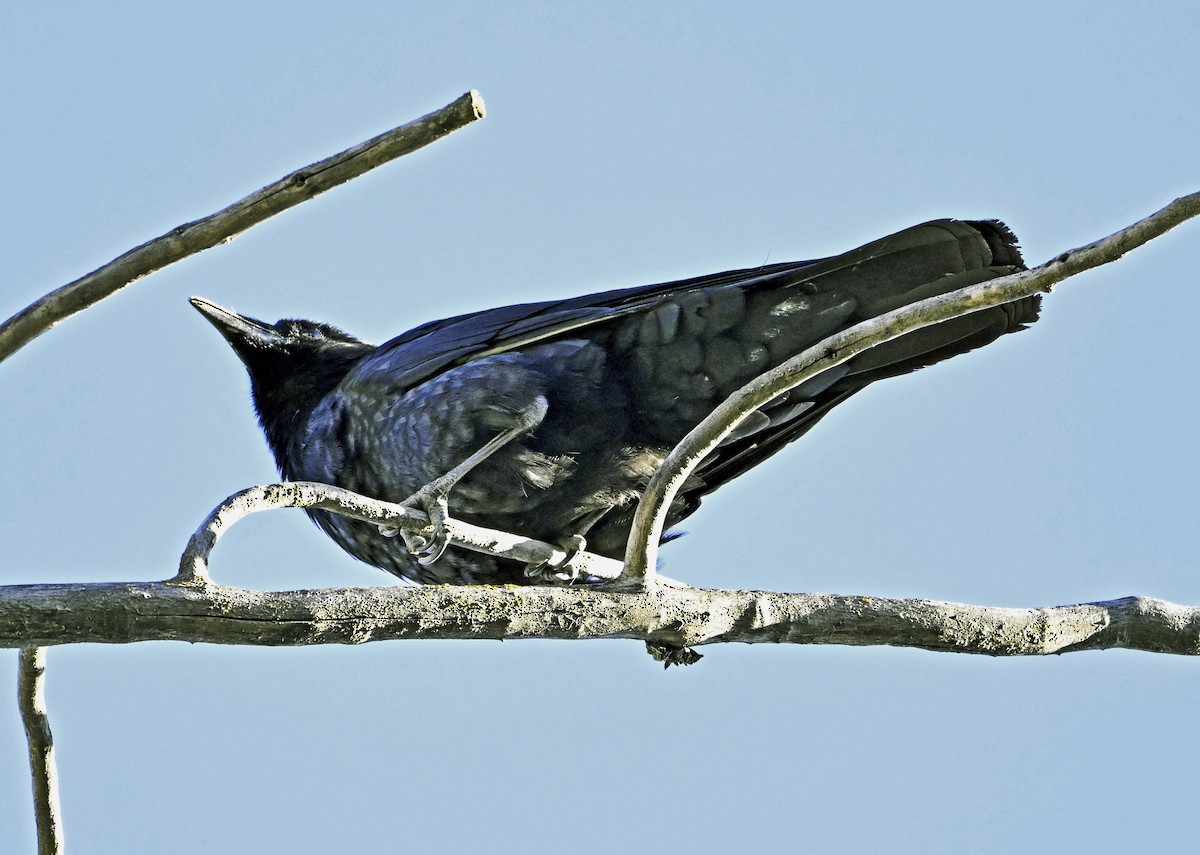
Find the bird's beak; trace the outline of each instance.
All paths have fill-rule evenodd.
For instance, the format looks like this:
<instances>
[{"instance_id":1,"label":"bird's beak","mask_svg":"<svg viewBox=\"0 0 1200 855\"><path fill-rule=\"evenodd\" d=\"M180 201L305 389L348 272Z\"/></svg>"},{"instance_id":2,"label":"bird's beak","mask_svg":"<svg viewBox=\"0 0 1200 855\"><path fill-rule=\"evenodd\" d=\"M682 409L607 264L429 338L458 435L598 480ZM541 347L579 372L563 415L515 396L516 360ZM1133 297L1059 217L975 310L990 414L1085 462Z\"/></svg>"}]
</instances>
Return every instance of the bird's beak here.
<instances>
[{"instance_id":1,"label":"bird's beak","mask_svg":"<svg viewBox=\"0 0 1200 855\"><path fill-rule=\"evenodd\" d=\"M284 337L272 327L256 319L241 315L198 297L192 297L189 301L202 315L212 323L233 348L241 354L248 349L268 348L278 346L284 343Z\"/></svg>"}]
</instances>

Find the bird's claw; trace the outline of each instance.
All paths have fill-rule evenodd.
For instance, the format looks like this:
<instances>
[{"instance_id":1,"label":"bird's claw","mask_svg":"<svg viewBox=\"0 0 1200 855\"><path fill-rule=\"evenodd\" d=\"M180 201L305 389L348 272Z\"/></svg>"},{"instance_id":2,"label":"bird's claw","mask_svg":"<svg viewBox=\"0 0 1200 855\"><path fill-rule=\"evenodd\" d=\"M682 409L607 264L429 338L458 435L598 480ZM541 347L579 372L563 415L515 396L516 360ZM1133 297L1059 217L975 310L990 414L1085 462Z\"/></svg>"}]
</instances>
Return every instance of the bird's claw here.
<instances>
[{"instance_id":1,"label":"bird's claw","mask_svg":"<svg viewBox=\"0 0 1200 855\"><path fill-rule=\"evenodd\" d=\"M428 565L438 560L444 553L450 544L450 539L447 523L449 518L448 501L445 493L438 491L428 491L424 488L399 504L405 507L412 507L421 509L429 516L430 524L428 528L420 532L410 532L403 530L399 532L409 552L423 565Z\"/></svg>"},{"instance_id":2,"label":"bird's claw","mask_svg":"<svg viewBox=\"0 0 1200 855\"><path fill-rule=\"evenodd\" d=\"M543 581L554 581L570 583L577 581L580 575L578 569L569 566L578 554L586 549L586 539L581 535L572 533L561 545L566 553L565 557L555 562L548 561L535 565L526 566L524 573L527 578Z\"/></svg>"}]
</instances>

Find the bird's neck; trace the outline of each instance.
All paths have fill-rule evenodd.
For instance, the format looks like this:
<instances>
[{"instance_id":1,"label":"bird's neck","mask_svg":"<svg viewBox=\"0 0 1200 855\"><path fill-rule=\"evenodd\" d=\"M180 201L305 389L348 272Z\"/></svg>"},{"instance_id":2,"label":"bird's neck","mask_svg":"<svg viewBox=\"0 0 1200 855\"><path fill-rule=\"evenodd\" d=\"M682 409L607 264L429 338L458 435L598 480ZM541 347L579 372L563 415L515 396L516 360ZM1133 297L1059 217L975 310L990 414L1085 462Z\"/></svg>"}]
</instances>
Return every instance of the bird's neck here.
<instances>
[{"instance_id":1,"label":"bird's neck","mask_svg":"<svg viewBox=\"0 0 1200 855\"><path fill-rule=\"evenodd\" d=\"M334 354L326 353L314 360L294 360L288 364L288 372L269 377L252 377L252 396L259 420L283 478L290 479L294 476L288 464L290 449L302 439L312 412L338 385L355 364L369 351L370 347L365 346L362 350L347 348Z\"/></svg>"}]
</instances>

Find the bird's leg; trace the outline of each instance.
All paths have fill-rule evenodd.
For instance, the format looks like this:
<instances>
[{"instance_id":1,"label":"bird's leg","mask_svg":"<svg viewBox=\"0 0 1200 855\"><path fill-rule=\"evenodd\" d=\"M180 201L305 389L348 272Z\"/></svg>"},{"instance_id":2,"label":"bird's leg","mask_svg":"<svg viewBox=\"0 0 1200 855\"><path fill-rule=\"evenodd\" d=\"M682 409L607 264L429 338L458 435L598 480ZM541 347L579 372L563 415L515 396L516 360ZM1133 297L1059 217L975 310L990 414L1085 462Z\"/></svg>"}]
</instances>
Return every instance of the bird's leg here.
<instances>
[{"instance_id":1,"label":"bird's leg","mask_svg":"<svg viewBox=\"0 0 1200 855\"><path fill-rule=\"evenodd\" d=\"M417 557L418 562L424 565L430 564L440 558L450 543L446 523L448 516L448 496L458 482L474 468L513 440L535 429L544 419L548 406L546 397L539 395L532 404L518 414L516 423L492 439L452 469L423 487L400 504L407 507L418 507L428 513L433 531L432 538L400 531L408 550Z\"/></svg>"}]
</instances>

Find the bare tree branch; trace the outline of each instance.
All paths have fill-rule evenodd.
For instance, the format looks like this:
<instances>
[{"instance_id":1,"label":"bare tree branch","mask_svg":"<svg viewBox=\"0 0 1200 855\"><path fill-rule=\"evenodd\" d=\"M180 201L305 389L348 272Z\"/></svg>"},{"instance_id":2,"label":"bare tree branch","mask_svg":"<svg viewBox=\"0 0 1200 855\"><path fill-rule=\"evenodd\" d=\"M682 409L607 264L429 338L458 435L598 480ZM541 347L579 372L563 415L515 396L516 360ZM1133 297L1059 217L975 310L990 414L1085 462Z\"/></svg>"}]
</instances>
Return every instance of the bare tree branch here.
<instances>
[{"instance_id":1,"label":"bare tree branch","mask_svg":"<svg viewBox=\"0 0 1200 855\"><path fill-rule=\"evenodd\" d=\"M156 270L225 241L270 217L394 159L414 151L484 116L484 104L478 92L470 91L443 108L292 173L205 218L185 224L131 250L90 273L47 294L0 325L0 362L54 325Z\"/></svg>"},{"instance_id":2,"label":"bare tree branch","mask_svg":"<svg viewBox=\"0 0 1200 855\"><path fill-rule=\"evenodd\" d=\"M39 855L56 855L62 851L63 836L57 774L52 735L48 720L44 688L46 648L23 646L19 654L18 679L18 703L27 738L33 789Z\"/></svg>"},{"instance_id":3,"label":"bare tree branch","mask_svg":"<svg viewBox=\"0 0 1200 855\"><path fill-rule=\"evenodd\" d=\"M398 530L421 533L429 529L429 518L424 512L360 495L334 486L313 482L290 482L249 488L228 498L210 514L189 540L181 559L179 573L172 581L178 584L202 584L208 580L208 556L222 534L234 523L252 513L279 508L298 507L324 510ZM568 553L561 547L517 535L492 530L451 519L446 524L453 544L479 552L506 557L530 565L550 565L569 577L589 577L617 579L623 566L618 561L586 552Z\"/></svg>"},{"instance_id":4,"label":"bare tree branch","mask_svg":"<svg viewBox=\"0 0 1200 855\"><path fill-rule=\"evenodd\" d=\"M680 441L655 474L642 496L628 542L625 560L625 578L652 582L659 544L670 504L695 467L727 437L746 416L786 391L872 347L927 326L1044 291L1049 292L1054 284L1091 268L1111 262L1200 213L1200 192L1179 198L1152 215L1112 235L1078 249L1065 252L1041 266L927 299L876 317L831 336L747 384L727 400Z\"/></svg>"},{"instance_id":5,"label":"bare tree branch","mask_svg":"<svg viewBox=\"0 0 1200 855\"><path fill-rule=\"evenodd\" d=\"M1048 608L1000 608L941 602L855 596L658 587L634 593L593 587L400 586L263 593L211 583L186 585L155 582L0 586L0 647L81 643L125 643L161 640L268 646L295 646L407 639L636 639L676 648L724 642L813 644L882 645L993 655L1034 655L1114 648L1192 655L1200 654L1200 609L1142 597Z\"/></svg>"}]
</instances>

